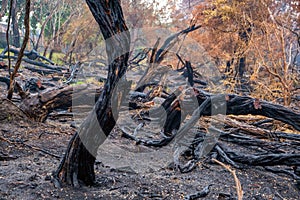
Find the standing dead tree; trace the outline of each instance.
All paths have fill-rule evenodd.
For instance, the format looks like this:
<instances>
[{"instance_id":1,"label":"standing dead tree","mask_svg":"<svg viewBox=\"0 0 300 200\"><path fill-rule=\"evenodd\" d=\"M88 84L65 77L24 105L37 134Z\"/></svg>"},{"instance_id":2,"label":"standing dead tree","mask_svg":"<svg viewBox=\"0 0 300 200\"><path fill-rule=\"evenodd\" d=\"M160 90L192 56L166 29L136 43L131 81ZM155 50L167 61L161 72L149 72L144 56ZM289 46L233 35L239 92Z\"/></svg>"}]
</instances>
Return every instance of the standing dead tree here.
<instances>
[{"instance_id":1,"label":"standing dead tree","mask_svg":"<svg viewBox=\"0 0 300 200\"><path fill-rule=\"evenodd\" d=\"M9 99L11 99L13 95L14 85L14 79L21 64L23 55L28 41L29 39L29 24L30 6L30 0L26 0L26 12L24 20L25 30L25 35L20 52L18 55L18 57L14 70L12 74L10 74L10 84L7 97Z\"/></svg>"},{"instance_id":2,"label":"standing dead tree","mask_svg":"<svg viewBox=\"0 0 300 200\"><path fill-rule=\"evenodd\" d=\"M61 183L65 183L69 185L78 186L80 181L81 181L88 185L92 185L95 180L94 165L98 147L101 145L106 137L111 131L115 125L117 116L113 112L113 107L118 107L120 101L115 105L112 100L113 93L117 92L119 101L124 95L124 90L119 89L119 93L115 90L126 70L128 66L127 62L128 62L130 43L130 36L126 25L124 19L121 7L119 0L113 0L109 1L101 0L86 0L87 3L94 17L99 25L104 38L106 42L106 50L108 58L108 65L109 67L108 76L101 94L92 111L82 124L78 131L73 137L69 143L67 150L62 161L55 174L55 178ZM122 80L123 84L126 81Z\"/></svg>"}]
</instances>

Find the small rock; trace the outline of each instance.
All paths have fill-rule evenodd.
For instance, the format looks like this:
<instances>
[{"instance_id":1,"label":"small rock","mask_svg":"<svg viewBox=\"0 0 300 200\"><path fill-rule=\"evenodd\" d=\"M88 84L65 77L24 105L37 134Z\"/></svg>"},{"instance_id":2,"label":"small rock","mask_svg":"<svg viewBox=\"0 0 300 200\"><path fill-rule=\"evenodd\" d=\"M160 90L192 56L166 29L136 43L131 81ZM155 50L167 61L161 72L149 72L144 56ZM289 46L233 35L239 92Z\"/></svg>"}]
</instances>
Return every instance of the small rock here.
<instances>
[{"instance_id":1,"label":"small rock","mask_svg":"<svg viewBox=\"0 0 300 200\"><path fill-rule=\"evenodd\" d=\"M46 175L45 177L45 181L50 181L51 179L51 175Z\"/></svg>"},{"instance_id":2,"label":"small rock","mask_svg":"<svg viewBox=\"0 0 300 200\"><path fill-rule=\"evenodd\" d=\"M27 179L30 181L34 181L38 179L38 178L37 174L35 174L31 176Z\"/></svg>"},{"instance_id":3,"label":"small rock","mask_svg":"<svg viewBox=\"0 0 300 200\"><path fill-rule=\"evenodd\" d=\"M30 186L30 188L34 189L39 185L36 183L32 183Z\"/></svg>"},{"instance_id":4,"label":"small rock","mask_svg":"<svg viewBox=\"0 0 300 200\"><path fill-rule=\"evenodd\" d=\"M70 127L75 128L77 128L76 124L73 120L70 125Z\"/></svg>"},{"instance_id":5,"label":"small rock","mask_svg":"<svg viewBox=\"0 0 300 200\"><path fill-rule=\"evenodd\" d=\"M129 166L123 166L125 167L120 167L115 169L111 169L111 171L119 172L126 173L131 173L136 174L136 172Z\"/></svg>"}]
</instances>

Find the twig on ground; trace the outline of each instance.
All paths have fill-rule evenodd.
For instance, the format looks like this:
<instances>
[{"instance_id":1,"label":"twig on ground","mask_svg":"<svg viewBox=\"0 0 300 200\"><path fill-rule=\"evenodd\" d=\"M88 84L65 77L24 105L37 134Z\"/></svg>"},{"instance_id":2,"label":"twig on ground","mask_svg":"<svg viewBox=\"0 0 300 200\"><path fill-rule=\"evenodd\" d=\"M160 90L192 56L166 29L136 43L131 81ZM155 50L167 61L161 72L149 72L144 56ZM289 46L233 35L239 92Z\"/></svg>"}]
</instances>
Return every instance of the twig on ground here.
<instances>
[{"instance_id":1,"label":"twig on ground","mask_svg":"<svg viewBox=\"0 0 300 200\"><path fill-rule=\"evenodd\" d=\"M242 200L243 198L243 191L241 185L241 184L235 172L235 170L230 168L230 166L223 163L213 158L212 161L213 161L217 163L229 171L233 176L235 181L237 194L238 196L238 200Z\"/></svg>"},{"instance_id":2,"label":"twig on ground","mask_svg":"<svg viewBox=\"0 0 300 200\"><path fill-rule=\"evenodd\" d=\"M35 150L40 151L46 154L56 158L61 159L61 157L50 152L46 150L42 149L38 147L32 146L28 144L24 143L21 143L24 145L30 148Z\"/></svg>"},{"instance_id":3,"label":"twig on ground","mask_svg":"<svg viewBox=\"0 0 300 200\"><path fill-rule=\"evenodd\" d=\"M12 141L8 139L1 136L0 135L0 140L2 140L10 144L20 144L35 150L40 151L46 154L56 158L61 159L61 157L50 152L41 148L37 147L24 143L24 141Z\"/></svg>"}]
</instances>

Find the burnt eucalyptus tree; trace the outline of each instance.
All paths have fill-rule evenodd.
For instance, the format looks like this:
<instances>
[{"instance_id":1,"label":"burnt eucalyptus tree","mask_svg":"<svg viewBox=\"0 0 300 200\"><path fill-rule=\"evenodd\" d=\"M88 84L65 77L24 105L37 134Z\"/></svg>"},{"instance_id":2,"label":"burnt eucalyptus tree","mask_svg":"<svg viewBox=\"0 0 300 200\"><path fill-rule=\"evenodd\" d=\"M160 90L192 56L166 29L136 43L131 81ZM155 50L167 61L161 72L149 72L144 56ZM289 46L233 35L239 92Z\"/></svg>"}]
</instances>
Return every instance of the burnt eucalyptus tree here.
<instances>
[{"instance_id":1,"label":"burnt eucalyptus tree","mask_svg":"<svg viewBox=\"0 0 300 200\"><path fill-rule=\"evenodd\" d=\"M56 180L59 180L59 183L65 183L69 185L78 186L80 181L87 185L92 185L95 180L94 165L98 147L100 146L111 131L115 125L117 118L117 113L113 111L120 106L120 102L121 102L126 93L124 89L119 87L121 81L123 86L126 85L125 78L122 78L126 71L128 66L128 60L130 44L130 36L127 27L125 23L120 0L86 0L90 10L99 25L104 38L105 39L109 70L107 79L104 86L103 90L92 111L82 124L70 141L67 150L61 163L54 175Z\"/></svg>"}]
</instances>

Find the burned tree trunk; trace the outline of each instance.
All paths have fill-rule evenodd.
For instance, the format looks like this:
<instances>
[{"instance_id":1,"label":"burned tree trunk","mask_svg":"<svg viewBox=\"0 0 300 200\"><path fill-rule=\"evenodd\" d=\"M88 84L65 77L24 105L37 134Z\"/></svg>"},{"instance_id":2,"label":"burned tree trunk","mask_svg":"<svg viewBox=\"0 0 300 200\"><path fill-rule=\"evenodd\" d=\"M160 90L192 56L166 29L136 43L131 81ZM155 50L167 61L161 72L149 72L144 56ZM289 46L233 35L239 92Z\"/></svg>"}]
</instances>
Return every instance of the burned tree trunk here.
<instances>
[{"instance_id":1,"label":"burned tree trunk","mask_svg":"<svg viewBox=\"0 0 300 200\"><path fill-rule=\"evenodd\" d=\"M15 65L13 73L10 74L10 84L7 96L8 99L12 99L14 87L14 79L16 75L21 64L23 55L29 39L30 30L30 4L31 4L30 0L26 0L26 11L24 21L25 30L25 34L20 52L18 56L17 61ZM18 36L15 42L15 43L19 43L19 36ZM18 47L19 47L19 44L13 44ZM13 16L12 19L16 18L16 16ZM14 23L14 28L12 29L15 29L15 25ZM18 33L18 28L17 31ZM15 35L15 32L14 33Z\"/></svg>"},{"instance_id":2,"label":"burned tree trunk","mask_svg":"<svg viewBox=\"0 0 300 200\"><path fill-rule=\"evenodd\" d=\"M64 157L54 176L61 183L66 183L74 186L78 186L80 181L88 185L92 185L95 181L94 166L95 158L97 154L97 149L109 134L115 125L117 119L117 113L113 112L115 107L119 107L121 102L125 95L125 90L119 87L120 83L126 82L122 77L126 72L129 53L130 36L127 31L128 29L125 23L121 7L119 0L113 0L109 1L101 0L86 0L87 3L94 17L99 25L104 38L106 42L106 50L108 58L108 63L109 67L108 76L101 94L92 111L82 124L78 131L71 140ZM116 102L112 100L116 98Z\"/></svg>"},{"instance_id":3,"label":"burned tree trunk","mask_svg":"<svg viewBox=\"0 0 300 200\"><path fill-rule=\"evenodd\" d=\"M20 47L20 35L18 21L17 5L17 1L13 1L12 4L12 13L11 20L12 18L13 38L13 45L18 48Z\"/></svg>"}]
</instances>

